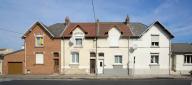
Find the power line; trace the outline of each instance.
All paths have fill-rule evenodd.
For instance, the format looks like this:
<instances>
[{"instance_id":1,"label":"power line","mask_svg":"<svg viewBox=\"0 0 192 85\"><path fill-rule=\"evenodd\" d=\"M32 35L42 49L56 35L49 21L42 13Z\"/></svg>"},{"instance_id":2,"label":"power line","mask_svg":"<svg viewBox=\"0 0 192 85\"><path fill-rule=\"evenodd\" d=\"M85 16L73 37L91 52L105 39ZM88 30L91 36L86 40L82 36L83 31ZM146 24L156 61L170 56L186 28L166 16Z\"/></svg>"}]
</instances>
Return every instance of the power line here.
<instances>
[{"instance_id":1,"label":"power line","mask_svg":"<svg viewBox=\"0 0 192 85\"><path fill-rule=\"evenodd\" d=\"M94 1L92 0L92 6L93 14L95 22L96 22L96 16L94 4Z\"/></svg>"},{"instance_id":2,"label":"power line","mask_svg":"<svg viewBox=\"0 0 192 85\"><path fill-rule=\"evenodd\" d=\"M1 32L2 31L13 33L18 34L24 34L22 33L10 30L4 29L5 28L0 28Z\"/></svg>"}]
</instances>

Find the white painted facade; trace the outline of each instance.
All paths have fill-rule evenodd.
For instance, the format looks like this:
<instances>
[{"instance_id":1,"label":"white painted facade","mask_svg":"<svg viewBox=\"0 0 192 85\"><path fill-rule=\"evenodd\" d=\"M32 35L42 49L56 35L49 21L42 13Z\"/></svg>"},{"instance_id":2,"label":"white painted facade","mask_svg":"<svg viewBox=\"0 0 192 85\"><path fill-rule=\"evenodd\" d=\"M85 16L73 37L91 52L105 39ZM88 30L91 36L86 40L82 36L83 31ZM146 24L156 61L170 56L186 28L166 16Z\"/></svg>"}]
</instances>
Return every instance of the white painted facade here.
<instances>
[{"instance_id":1,"label":"white painted facade","mask_svg":"<svg viewBox=\"0 0 192 85\"><path fill-rule=\"evenodd\" d=\"M130 63L129 62L130 69L133 69L132 74L169 74L169 57L170 51L169 53L170 45L170 40L168 36L164 33L160 27L156 25L151 25L153 26L149 27L149 30L144 33L143 34L139 39L130 39L130 47L138 46L137 47L137 49L130 53L129 59ZM151 35L159 35L159 47L152 47L151 44ZM159 64L151 64L151 55L152 53L156 53L159 54ZM134 56L135 58L135 65L134 62Z\"/></svg>"},{"instance_id":2,"label":"white painted facade","mask_svg":"<svg viewBox=\"0 0 192 85\"><path fill-rule=\"evenodd\" d=\"M174 57L173 60L174 60L173 65L174 63L173 68L173 70L176 72L173 74L177 74L181 75L185 74L189 74L190 73L188 72L192 70L192 63L185 63L184 60L185 57L184 56L185 54L176 54L172 57ZM188 55L192 55L192 54L187 54Z\"/></svg>"},{"instance_id":3,"label":"white painted facade","mask_svg":"<svg viewBox=\"0 0 192 85\"><path fill-rule=\"evenodd\" d=\"M90 52L94 52L98 55L93 59L96 59L96 73L101 74L118 72L121 70L114 71L116 67L120 68L125 74L130 75L154 74L169 74L170 72L170 43L170 39L169 35L164 32L160 26L156 25L151 25L142 35L141 37L137 38L122 38L120 37L121 33L118 29L114 27L109 30L107 38L98 38L97 41L97 52L96 49L96 43L95 39L86 39L84 35L85 35L83 31L79 28L76 28L73 32L72 37L69 39L63 39L61 42L61 70L62 74L90 74ZM151 44L151 36L153 35L158 35L159 37L159 46L157 47L152 47ZM70 61L72 61L71 56L72 52L78 52L79 54L79 62L75 64ZM151 55L155 53L159 55L158 63L156 64L152 64L151 61ZM82 39L82 46L79 46L81 47L75 45L75 38L80 36ZM122 56L122 62L120 63L114 63L116 62L115 57L116 55L121 56ZM98 54L100 53L104 53L104 57L99 57ZM100 62L102 62L102 64L103 68L98 66L100 66ZM134 47L134 51L129 51ZM134 61L134 56L135 58L135 64Z\"/></svg>"}]
</instances>

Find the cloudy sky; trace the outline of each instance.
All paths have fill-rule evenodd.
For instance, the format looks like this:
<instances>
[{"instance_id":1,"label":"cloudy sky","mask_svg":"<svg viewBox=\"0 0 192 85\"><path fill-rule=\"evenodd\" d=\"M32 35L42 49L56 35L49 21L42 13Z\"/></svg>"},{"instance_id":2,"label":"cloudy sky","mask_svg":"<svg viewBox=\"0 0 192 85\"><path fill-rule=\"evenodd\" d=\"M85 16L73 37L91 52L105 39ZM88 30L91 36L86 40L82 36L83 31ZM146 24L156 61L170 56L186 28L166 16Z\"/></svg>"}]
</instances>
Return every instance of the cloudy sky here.
<instances>
[{"instance_id":1,"label":"cloudy sky","mask_svg":"<svg viewBox=\"0 0 192 85\"><path fill-rule=\"evenodd\" d=\"M91 0L0 0L0 48L6 48L19 49L23 45L23 41L21 37L25 31L30 28L31 25L36 21L40 21L49 26L51 24L64 22L64 17L69 16L72 22L85 22L94 21L92 9ZM155 21L155 20L159 20L166 28L172 32L175 37L172 42L185 42L189 43L192 42L192 18L191 16L192 12L191 7L192 9L192 0L94 0L96 15L96 17L100 19L100 21L124 21L126 15L130 15L130 22L141 22L147 25L149 25Z\"/></svg>"}]
</instances>

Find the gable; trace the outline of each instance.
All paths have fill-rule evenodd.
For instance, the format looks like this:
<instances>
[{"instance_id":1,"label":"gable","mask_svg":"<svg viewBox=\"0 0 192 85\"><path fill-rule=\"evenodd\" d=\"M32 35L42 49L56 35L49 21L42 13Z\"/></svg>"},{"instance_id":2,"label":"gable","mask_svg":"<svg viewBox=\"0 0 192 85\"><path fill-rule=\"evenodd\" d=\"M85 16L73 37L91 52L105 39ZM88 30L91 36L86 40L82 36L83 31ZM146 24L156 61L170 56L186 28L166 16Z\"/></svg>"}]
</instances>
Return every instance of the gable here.
<instances>
[{"instance_id":1,"label":"gable","mask_svg":"<svg viewBox=\"0 0 192 85\"><path fill-rule=\"evenodd\" d=\"M35 22L37 23L33 24L33 26L26 32L25 33L22 37L23 39L27 37L28 34L32 32L35 28L40 28L47 34L51 37L54 37L54 35L50 32L49 31L46 27L47 26L45 26L39 22Z\"/></svg>"},{"instance_id":2,"label":"gable","mask_svg":"<svg viewBox=\"0 0 192 85\"><path fill-rule=\"evenodd\" d=\"M160 31L163 31L161 32L165 34L171 39L175 37L162 25L159 21L157 21L155 22L148 27L141 35L140 38L142 36L154 27L158 28Z\"/></svg>"}]
</instances>

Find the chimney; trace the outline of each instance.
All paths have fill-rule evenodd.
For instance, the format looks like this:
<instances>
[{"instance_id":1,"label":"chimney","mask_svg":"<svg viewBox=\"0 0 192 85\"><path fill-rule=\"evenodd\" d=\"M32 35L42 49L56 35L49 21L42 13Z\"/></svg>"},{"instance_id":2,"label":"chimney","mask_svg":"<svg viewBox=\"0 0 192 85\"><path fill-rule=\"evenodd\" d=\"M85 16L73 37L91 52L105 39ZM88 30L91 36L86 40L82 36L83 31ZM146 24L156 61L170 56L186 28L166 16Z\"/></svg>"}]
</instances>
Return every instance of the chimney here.
<instances>
[{"instance_id":1,"label":"chimney","mask_svg":"<svg viewBox=\"0 0 192 85\"><path fill-rule=\"evenodd\" d=\"M128 15L127 15L125 20L125 24L129 24L130 20Z\"/></svg>"},{"instance_id":2,"label":"chimney","mask_svg":"<svg viewBox=\"0 0 192 85\"><path fill-rule=\"evenodd\" d=\"M67 26L70 22L70 20L68 16L66 16L65 19L65 23Z\"/></svg>"}]
</instances>

